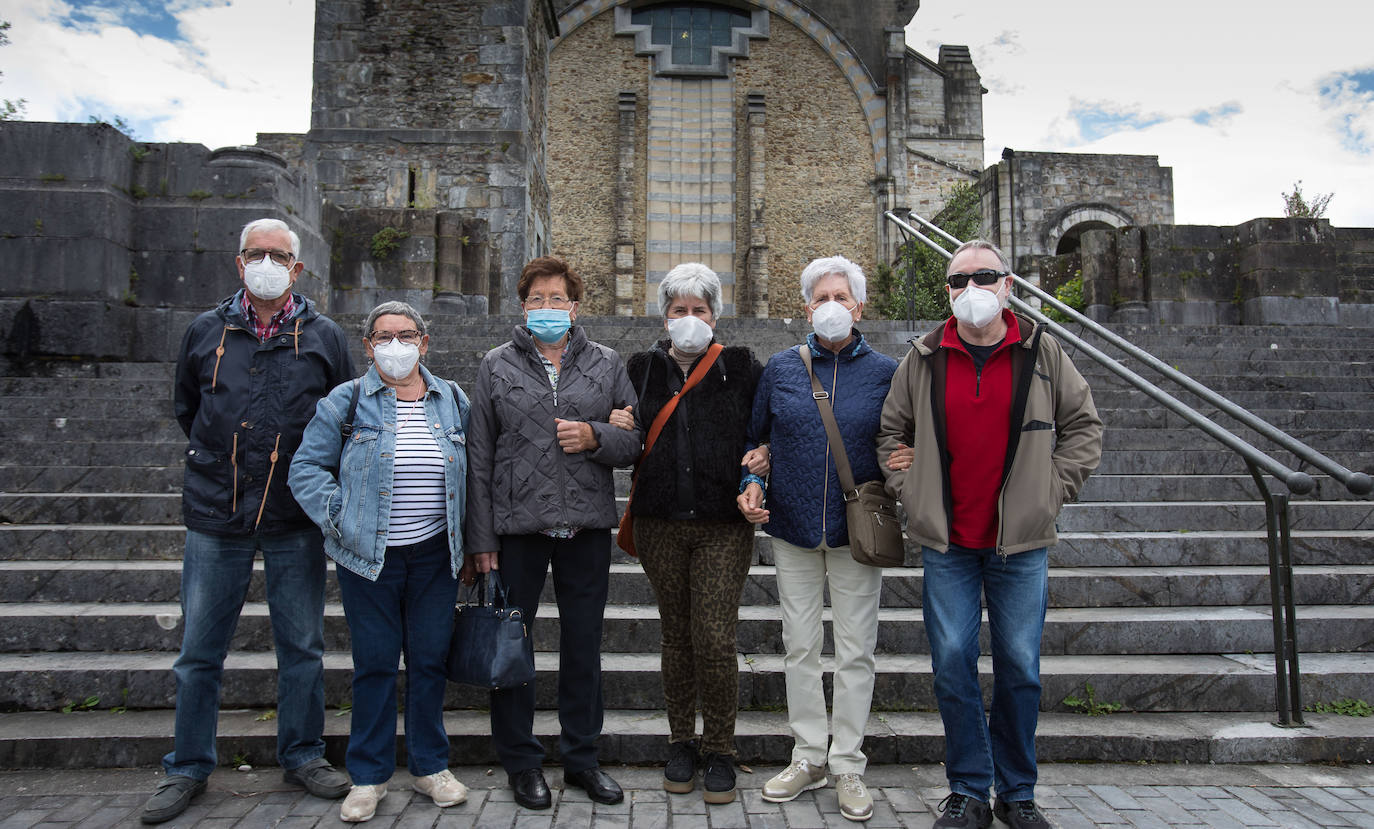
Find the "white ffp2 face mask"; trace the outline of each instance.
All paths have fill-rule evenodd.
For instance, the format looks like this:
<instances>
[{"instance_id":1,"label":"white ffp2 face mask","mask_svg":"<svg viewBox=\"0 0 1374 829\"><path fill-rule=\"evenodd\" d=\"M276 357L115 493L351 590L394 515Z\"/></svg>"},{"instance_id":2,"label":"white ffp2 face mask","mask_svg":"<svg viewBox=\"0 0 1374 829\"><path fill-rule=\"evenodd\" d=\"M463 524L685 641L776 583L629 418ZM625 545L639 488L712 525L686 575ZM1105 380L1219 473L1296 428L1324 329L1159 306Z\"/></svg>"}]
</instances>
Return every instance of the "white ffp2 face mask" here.
<instances>
[{"instance_id":1,"label":"white ffp2 face mask","mask_svg":"<svg viewBox=\"0 0 1374 829\"><path fill-rule=\"evenodd\" d=\"M403 380L409 376L419 359L419 349L418 345L404 343L398 338L388 343L373 348L373 358L380 372L394 380Z\"/></svg>"},{"instance_id":2,"label":"white ffp2 face mask","mask_svg":"<svg viewBox=\"0 0 1374 829\"><path fill-rule=\"evenodd\" d=\"M1000 315L1002 304L999 291L983 289L970 283L951 304L952 312L956 319L973 327L981 329L989 324Z\"/></svg>"},{"instance_id":3,"label":"white ffp2 face mask","mask_svg":"<svg viewBox=\"0 0 1374 829\"><path fill-rule=\"evenodd\" d=\"M813 330L819 338L832 342L842 341L851 333L854 321L852 311L837 301L832 300L824 303L815 309L812 314Z\"/></svg>"},{"instance_id":4,"label":"white ffp2 face mask","mask_svg":"<svg viewBox=\"0 0 1374 829\"><path fill-rule=\"evenodd\" d=\"M264 256L260 262L244 264L244 282L249 292L259 299L266 301L276 300L284 294L291 284L289 267L277 264L268 256Z\"/></svg>"},{"instance_id":5,"label":"white ffp2 face mask","mask_svg":"<svg viewBox=\"0 0 1374 829\"><path fill-rule=\"evenodd\" d=\"M674 347L684 355L696 355L705 350L710 344L713 334L713 330L706 322L695 316L690 315L668 321L666 325L668 333Z\"/></svg>"}]
</instances>

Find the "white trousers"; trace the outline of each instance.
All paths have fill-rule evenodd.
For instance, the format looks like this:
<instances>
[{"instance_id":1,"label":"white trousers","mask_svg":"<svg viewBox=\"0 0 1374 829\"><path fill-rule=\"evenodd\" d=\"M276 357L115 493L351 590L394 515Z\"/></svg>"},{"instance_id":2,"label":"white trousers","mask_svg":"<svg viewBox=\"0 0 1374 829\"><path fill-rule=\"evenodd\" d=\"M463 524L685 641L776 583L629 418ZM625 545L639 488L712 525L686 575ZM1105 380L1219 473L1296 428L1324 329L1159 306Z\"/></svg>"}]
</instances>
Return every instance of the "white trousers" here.
<instances>
[{"instance_id":1,"label":"white trousers","mask_svg":"<svg viewBox=\"0 0 1374 829\"><path fill-rule=\"evenodd\" d=\"M792 761L805 760L817 766L827 762L832 774L864 773L867 760L861 749L873 694L878 615L882 570L853 561L848 547L801 548L774 538L772 542L783 630L784 662L789 725L795 740ZM822 614L826 582L830 589L835 660L833 680L833 716L827 729L827 711L822 682L821 654L823 639Z\"/></svg>"}]
</instances>

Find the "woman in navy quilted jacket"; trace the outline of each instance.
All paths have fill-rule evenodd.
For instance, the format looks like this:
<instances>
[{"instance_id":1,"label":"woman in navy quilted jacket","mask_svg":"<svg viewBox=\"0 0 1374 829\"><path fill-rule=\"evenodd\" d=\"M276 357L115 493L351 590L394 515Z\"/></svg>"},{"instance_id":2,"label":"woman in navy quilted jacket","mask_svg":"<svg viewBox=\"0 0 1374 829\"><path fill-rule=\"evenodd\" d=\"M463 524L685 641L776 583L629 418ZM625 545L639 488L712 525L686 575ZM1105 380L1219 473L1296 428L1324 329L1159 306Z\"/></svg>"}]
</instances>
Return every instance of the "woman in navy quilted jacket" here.
<instances>
[{"instance_id":1,"label":"woman in navy quilted jacket","mask_svg":"<svg viewBox=\"0 0 1374 829\"><path fill-rule=\"evenodd\" d=\"M765 784L761 796L771 802L788 802L805 791L829 784L828 771L837 774L836 787L842 815L861 822L872 816L872 799L861 779L867 763L861 748L873 690L881 569L857 563L850 554L843 494L801 349L810 349L815 376L829 397L856 484L883 479L874 445L882 408L897 362L871 348L854 325L862 317L867 285L861 268L841 256L813 260L801 273L801 290L814 331L803 344L774 355L766 366L755 396L749 431L749 448L767 445L772 466L769 480L745 474L738 502L742 513L771 536L782 622L789 725L795 739L791 765ZM833 716L828 730L821 666L823 592L829 584L835 651Z\"/></svg>"}]
</instances>

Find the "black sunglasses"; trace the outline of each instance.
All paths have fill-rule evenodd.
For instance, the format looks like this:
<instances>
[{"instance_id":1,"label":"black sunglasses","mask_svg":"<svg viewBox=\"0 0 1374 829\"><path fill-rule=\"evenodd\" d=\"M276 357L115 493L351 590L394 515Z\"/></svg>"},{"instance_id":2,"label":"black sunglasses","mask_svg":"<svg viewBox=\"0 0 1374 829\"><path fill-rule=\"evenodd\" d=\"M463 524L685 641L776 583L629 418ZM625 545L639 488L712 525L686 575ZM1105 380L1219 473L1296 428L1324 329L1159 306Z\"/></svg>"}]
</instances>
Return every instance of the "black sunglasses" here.
<instances>
[{"instance_id":1,"label":"black sunglasses","mask_svg":"<svg viewBox=\"0 0 1374 829\"><path fill-rule=\"evenodd\" d=\"M954 289L964 289L971 278L978 286L986 286L994 284L1000 279L1009 275L1009 272L989 269L981 269L972 273L953 273L948 275L947 280L950 287Z\"/></svg>"}]
</instances>

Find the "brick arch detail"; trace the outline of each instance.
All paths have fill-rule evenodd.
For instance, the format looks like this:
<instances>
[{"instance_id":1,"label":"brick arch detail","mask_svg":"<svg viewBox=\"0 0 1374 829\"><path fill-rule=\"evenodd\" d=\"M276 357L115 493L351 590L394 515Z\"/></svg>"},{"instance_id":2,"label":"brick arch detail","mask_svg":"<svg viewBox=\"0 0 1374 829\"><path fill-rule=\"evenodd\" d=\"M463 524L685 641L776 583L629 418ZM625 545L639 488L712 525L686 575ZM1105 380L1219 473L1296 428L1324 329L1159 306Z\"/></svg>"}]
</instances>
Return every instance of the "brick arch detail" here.
<instances>
[{"instance_id":1,"label":"brick arch detail","mask_svg":"<svg viewBox=\"0 0 1374 829\"><path fill-rule=\"evenodd\" d=\"M1136 224L1135 219L1124 210L1104 203L1079 203L1060 210L1054 219L1046 224L1041 234L1043 249L1051 255L1056 250L1060 239L1072 228L1085 222L1096 221L1106 223L1115 229Z\"/></svg>"},{"instance_id":2,"label":"brick arch detail","mask_svg":"<svg viewBox=\"0 0 1374 829\"><path fill-rule=\"evenodd\" d=\"M792 0L754 0L750 5L766 10L789 22L812 38L840 69L858 100L869 131L875 177L887 176L886 102L863 65L841 36L806 9ZM621 0L582 0L558 15L560 37L551 41L550 50L554 49L562 39L589 20L622 4Z\"/></svg>"}]
</instances>

